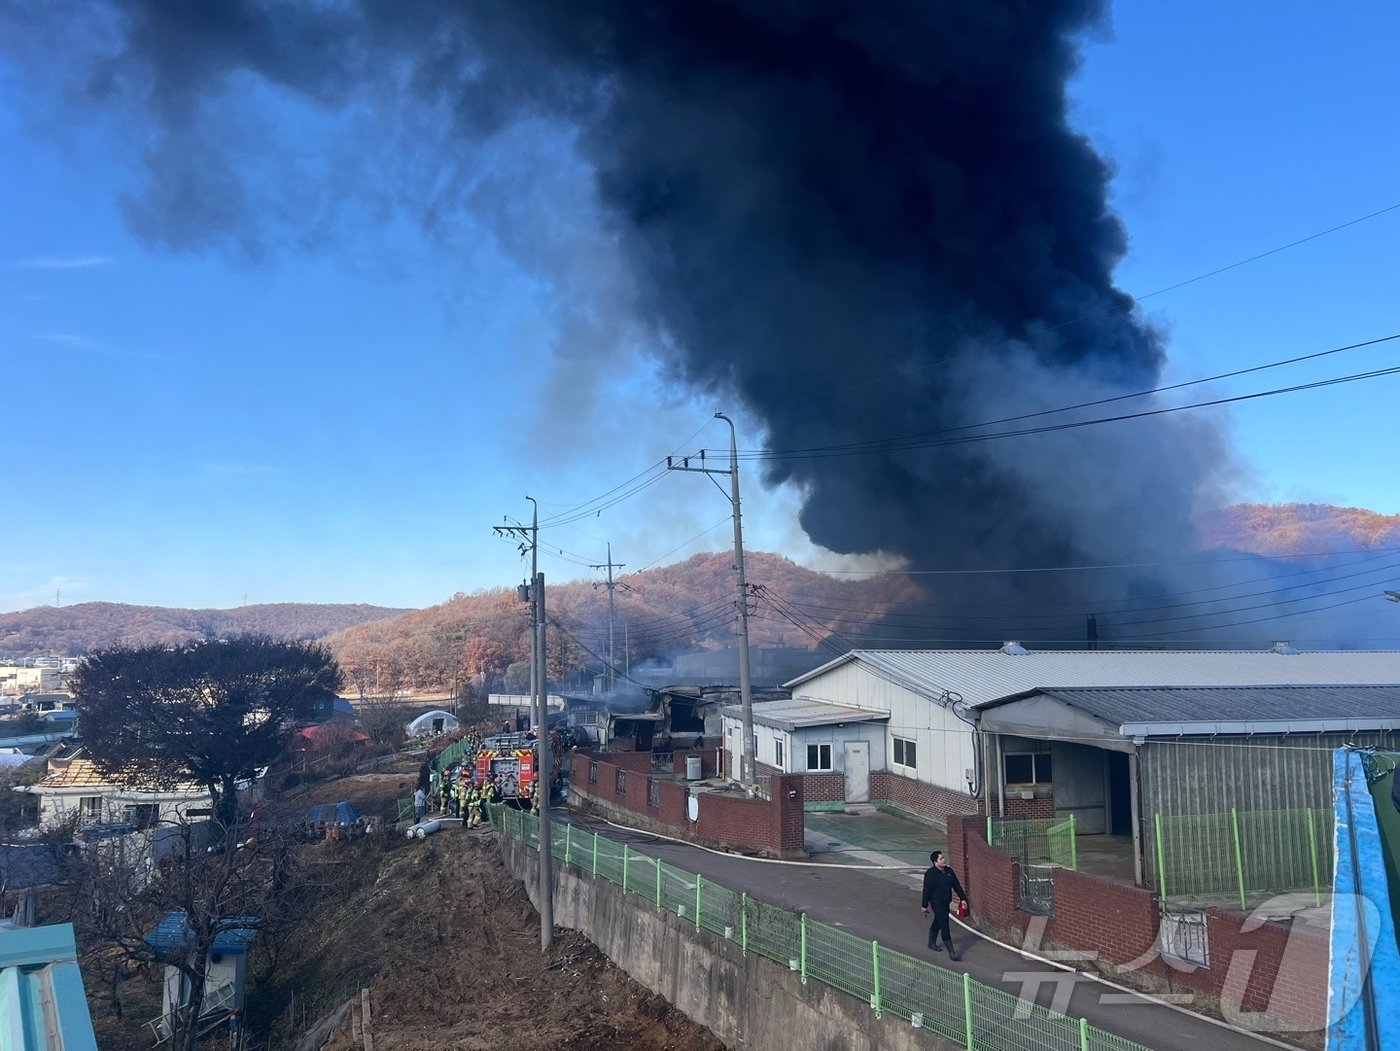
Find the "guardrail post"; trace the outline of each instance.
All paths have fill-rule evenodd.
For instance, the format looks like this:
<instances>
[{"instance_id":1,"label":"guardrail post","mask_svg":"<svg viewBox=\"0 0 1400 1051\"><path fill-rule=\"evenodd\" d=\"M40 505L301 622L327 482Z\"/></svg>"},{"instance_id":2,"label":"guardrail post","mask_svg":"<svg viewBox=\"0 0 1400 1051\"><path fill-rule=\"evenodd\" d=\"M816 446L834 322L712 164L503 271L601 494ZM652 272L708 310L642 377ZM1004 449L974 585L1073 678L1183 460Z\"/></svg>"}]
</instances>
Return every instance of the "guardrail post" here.
<instances>
[{"instance_id":1,"label":"guardrail post","mask_svg":"<svg viewBox=\"0 0 1400 1051\"><path fill-rule=\"evenodd\" d=\"M1081 1051L1089 1051L1090 1047L1089 1038L1088 1023L1086 1018L1081 1017L1079 1021L1079 1025L1080 1047Z\"/></svg>"},{"instance_id":2,"label":"guardrail post","mask_svg":"<svg viewBox=\"0 0 1400 1051\"><path fill-rule=\"evenodd\" d=\"M747 922L748 904L748 897L747 892L742 892L741 897L741 950L745 956L747 955L748 941L748 926Z\"/></svg>"},{"instance_id":3,"label":"guardrail post","mask_svg":"<svg viewBox=\"0 0 1400 1051\"><path fill-rule=\"evenodd\" d=\"M595 831L593 835L592 861L591 866L591 875L596 878L597 872L599 833Z\"/></svg>"},{"instance_id":4,"label":"guardrail post","mask_svg":"<svg viewBox=\"0 0 1400 1051\"><path fill-rule=\"evenodd\" d=\"M622 872L622 877L621 886L625 892L627 888L627 881L630 859L630 845L624 841Z\"/></svg>"},{"instance_id":5,"label":"guardrail post","mask_svg":"<svg viewBox=\"0 0 1400 1051\"><path fill-rule=\"evenodd\" d=\"M570 823L565 825L565 842L564 859L566 863L572 863L572 824Z\"/></svg>"},{"instance_id":6,"label":"guardrail post","mask_svg":"<svg viewBox=\"0 0 1400 1051\"><path fill-rule=\"evenodd\" d=\"M701 925L702 886L703 878L697 873L696 878L695 913L695 929L699 932Z\"/></svg>"},{"instance_id":7,"label":"guardrail post","mask_svg":"<svg viewBox=\"0 0 1400 1051\"><path fill-rule=\"evenodd\" d=\"M1164 902L1167 900L1166 875L1164 859L1163 839L1160 813L1155 813L1154 818L1154 823L1159 879L1159 899Z\"/></svg>"},{"instance_id":8,"label":"guardrail post","mask_svg":"<svg viewBox=\"0 0 1400 1051\"><path fill-rule=\"evenodd\" d=\"M1307 811L1311 861L1315 898L1315 904L1320 906L1320 891L1319 868L1315 823L1315 811L1310 807Z\"/></svg>"},{"instance_id":9,"label":"guardrail post","mask_svg":"<svg viewBox=\"0 0 1400 1051\"><path fill-rule=\"evenodd\" d=\"M1077 842L1076 817L1072 812L1069 819L1070 823L1071 869L1077 870Z\"/></svg>"},{"instance_id":10,"label":"guardrail post","mask_svg":"<svg viewBox=\"0 0 1400 1051\"><path fill-rule=\"evenodd\" d=\"M872 1004L877 1018L882 1017L882 1003L879 958L879 946L878 941L872 941L873 1000Z\"/></svg>"},{"instance_id":11,"label":"guardrail post","mask_svg":"<svg viewBox=\"0 0 1400 1051\"><path fill-rule=\"evenodd\" d=\"M800 972L802 984L807 984L808 979L807 964L808 922L807 913L801 913L800 930Z\"/></svg>"},{"instance_id":12,"label":"guardrail post","mask_svg":"<svg viewBox=\"0 0 1400 1051\"><path fill-rule=\"evenodd\" d=\"M1242 859L1242 853L1237 808L1232 807L1231 811L1234 847L1237 871L1237 876L1241 911L1246 910L1246 895Z\"/></svg>"},{"instance_id":13,"label":"guardrail post","mask_svg":"<svg viewBox=\"0 0 1400 1051\"><path fill-rule=\"evenodd\" d=\"M658 910L662 908L663 892L663 875L662 862L660 858L654 858L655 870L655 903Z\"/></svg>"},{"instance_id":14,"label":"guardrail post","mask_svg":"<svg viewBox=\"0 0 1400 1051\"><path fill-rule=\"evenodd\" d=\"M963 972L963 991L965 1018L965 1044L967 1051L974 1051L974 1036L971 979L969 972Z\"/></svg>"}]
</instances>

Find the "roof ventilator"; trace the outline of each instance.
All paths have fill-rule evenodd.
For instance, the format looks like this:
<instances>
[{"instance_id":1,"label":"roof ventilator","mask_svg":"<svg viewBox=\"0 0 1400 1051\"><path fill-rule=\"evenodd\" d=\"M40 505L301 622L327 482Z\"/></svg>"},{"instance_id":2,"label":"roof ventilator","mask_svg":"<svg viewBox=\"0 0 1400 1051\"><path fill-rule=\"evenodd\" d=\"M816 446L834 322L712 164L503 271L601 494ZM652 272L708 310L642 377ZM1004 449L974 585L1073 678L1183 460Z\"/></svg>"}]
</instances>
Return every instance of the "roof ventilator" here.
<instances>
[{"instance_id":1,"label":"roof ventilator","mask_svg":"<svg viewBox=\"0 0 1400 1051\"><path fill-rule=\"evenodd\" d=\"M1001 653L1011 655L1020 655L1027 654L1029 651L1017 641L1007 641L1000 649Z\"/></svg>"},{"instance_id":2,"label":"roof ventilator","mask_svg":"<svg viewBox=\"0 0 1400 1051\"><path fill-rule=\"evenodd\" d=\"M1292 646L1289 642L1283 641L1276 641L1271 648L1271 652L1284 655L1293 655L1299 653L1299 650Z\"/></svg>"}]
</instances>

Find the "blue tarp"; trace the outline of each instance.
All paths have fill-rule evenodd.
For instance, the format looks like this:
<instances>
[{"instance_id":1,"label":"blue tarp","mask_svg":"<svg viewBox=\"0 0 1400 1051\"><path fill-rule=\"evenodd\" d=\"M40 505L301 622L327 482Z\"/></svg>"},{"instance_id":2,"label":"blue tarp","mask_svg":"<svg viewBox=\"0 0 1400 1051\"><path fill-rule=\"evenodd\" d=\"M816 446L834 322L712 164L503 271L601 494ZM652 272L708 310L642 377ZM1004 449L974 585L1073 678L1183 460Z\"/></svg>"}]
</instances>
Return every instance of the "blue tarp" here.
<instances>
[{"instance_id":1,"label":"blue tarp","mask_svg":"<svg viewBox=\"0 0 1400 1051\"><path fill-rule=\"evenodd\" d=\"M1400 954L1386 873L1385 848L1359 750L1339 748L1334 759L1334 796L1336 808L1336 864L1332 909L1327 1051L1365 1051L1372 1047L1400 1047L1400 969Z\"/></svg>"}]
</instances>

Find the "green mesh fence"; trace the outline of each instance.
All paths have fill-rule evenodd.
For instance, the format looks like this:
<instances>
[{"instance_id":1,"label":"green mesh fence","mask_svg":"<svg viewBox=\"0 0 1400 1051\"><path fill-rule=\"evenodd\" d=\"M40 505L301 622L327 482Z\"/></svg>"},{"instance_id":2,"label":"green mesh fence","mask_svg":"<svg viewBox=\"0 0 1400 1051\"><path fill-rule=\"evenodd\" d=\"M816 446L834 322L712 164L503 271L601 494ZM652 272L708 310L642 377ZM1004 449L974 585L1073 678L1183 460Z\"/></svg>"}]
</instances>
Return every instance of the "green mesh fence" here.
<instances>
[{"instance_id":1,"label":"green mesh fence","mask_svg":"<svg viewBox=\"0 0 1400 1051\"><path fill-rule=\"evenodd\" d=\"M1155 815L1153 826L1155 841L1152 860L1159 894L1163 900L1199 899L1228 897L1243 910L1252 903L1279 893L1309 891L1320 898L1324 879L1330 880L1332 865L1332 813L1325 810L1298 809L1263 811L1234 811L1212 814L1180 816Z\"/></svg>"},{"instance_id":2,"label":"green mesh fence","mask_svg":"<svg viewBox=\"0 0 1400 1051\"><path fill-rule=\"evenodd\" d=\"M1023 861L1035 861L1050 862L1053 858L1049 832L1060 823L1053 819L1001 818L993 817L988 820L990 845Z\"/></svg>"},{"instance_id":3,"label":"green mesh fence","mask_svg":"<svg viewBox=\"0 0 1400 1051\"><path fill-rule=\"evenodd\" d=\"M1080 1051L1081 1046L1079 1022L999 989L972 983L971 993L973 1046L977 1048L994 1048L1000 1051Z\"/></svg>"},{"instance_id":4,"label":"green mesh fence","mask_svg":"<svg viewBox=\"0 0 1400 1051\"><path fill-rule=\"evenodd\" d=\"M1073 870L1078 868L1077 834L1075 817L1072 813L1066 820L1051 826L1046 830L1047 849L1052 864Z\"/></svg>"},{"instance_id":5,"label":"green mesh fence","mask_svg":"<svg viewBox=\"0 0 1400 1051\"><path fill-rule=\"evenodd\" d=\"M875 983L871 942L825 924L809 922L807 926L806 959L806 974L870 1003L875 993Z\"/></svg>"},{"instance_id":6,"label":"green mesh fence","mask_svg":"<svg viewBox=\"0 0 1400 1051\"><path fill-rule=\"evenodd\" d=\"M791 966L795 963L800 969L801 951L801 917L788 910L750 899L749 903L747 935L749 948L785 966Z\"/></svg>"},{"instance_id":7,"label":"green mesh fence","mask_svg":"<svg viewBox=\"0 0 1400 1051\"><path fill-rule=\"evenodd\" d=\"M397 816L397 820L401 821L414 819L415 813L414 800L410 797L400 798L396 800Z\"/></svg>"},{"instance_id":8,"label":"green mesh fence","mask_svg":"<svg viewBox=\"0 0 1400 1051\"><path fill-rule=\"evenodd\" d=\"M879 1015L888 1012L974 1051L1148 1051L1141 1045L1069 1018L1004 991L977 983L969 977L884 947L846 931L730 890L704 877L670 865L601 836L564 825L550 830L556 856L573 862L581 872L605 878L658 907L742 945L744 952L755 952L799 973L803 981L817 980L869 1003ZM534 848L538 845L538 817L508 808L497 808L495 819L505 833Z\"/></svg>"},{"instance_id":9,"label":"green mesh fence","mask_svg":"<svg viewBox=\"0 0 1400 1051\"><path fill-rule=\"evenodd\" d=\"M924 1028L961 1043L966 1039L963 986L961 975L938 967L932 967L925 961L882 947L880 953L883 1009L911 1021L918 1020Z\"/></svg>"}]
</instances>

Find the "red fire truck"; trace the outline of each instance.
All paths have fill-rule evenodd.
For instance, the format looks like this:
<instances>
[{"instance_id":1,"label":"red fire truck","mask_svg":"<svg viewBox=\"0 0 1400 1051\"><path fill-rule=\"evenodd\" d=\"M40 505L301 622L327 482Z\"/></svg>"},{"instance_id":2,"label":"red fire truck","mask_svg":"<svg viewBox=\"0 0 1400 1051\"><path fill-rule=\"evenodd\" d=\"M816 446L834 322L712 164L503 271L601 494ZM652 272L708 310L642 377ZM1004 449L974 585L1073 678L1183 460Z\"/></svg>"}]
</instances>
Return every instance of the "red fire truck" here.
<instances>
[{"instance_id":1,"label":"red fire truck","mask_svg":"<svg viewBox=\"0 0 1400 1051\"><path fill-rule=\"evenodd\" d=\"M531 733L509 733L489 736L484 739L475 759L474 783L481 786L498 778L503 801L523 801L528 799L538 774L537 738ZM550 733L553 766L551 773L552 795L557 797L567 774L564 766L563 743L558 733Z\"/></svg>"}]
</instances>

